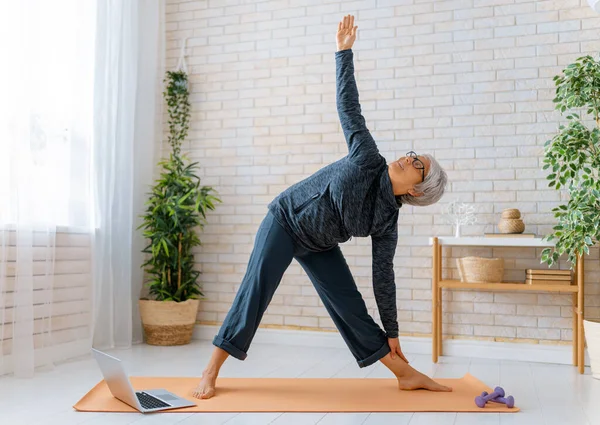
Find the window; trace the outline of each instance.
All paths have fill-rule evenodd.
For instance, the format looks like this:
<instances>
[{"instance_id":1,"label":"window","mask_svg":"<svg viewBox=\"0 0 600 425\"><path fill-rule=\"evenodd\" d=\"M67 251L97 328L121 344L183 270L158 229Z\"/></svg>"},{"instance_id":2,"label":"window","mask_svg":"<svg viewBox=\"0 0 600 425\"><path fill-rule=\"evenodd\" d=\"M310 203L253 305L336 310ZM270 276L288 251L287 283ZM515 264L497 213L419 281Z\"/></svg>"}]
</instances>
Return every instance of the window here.
<instances>
[{"instance_id":1,"label":"window","mask_svg":"<svg viewBox=\"0 0 600 425\"><path fill-rule=\"evenodd\" d=\"M0 226L22 223L48 223L52 225L87 227L90 223L91 197L89 181L93 129L92 125L94 69L95 2L75 0L30 0L5 2L0 7L0 55L2 63L0 70L0 113Z\"/></svg>"}]
</instances>

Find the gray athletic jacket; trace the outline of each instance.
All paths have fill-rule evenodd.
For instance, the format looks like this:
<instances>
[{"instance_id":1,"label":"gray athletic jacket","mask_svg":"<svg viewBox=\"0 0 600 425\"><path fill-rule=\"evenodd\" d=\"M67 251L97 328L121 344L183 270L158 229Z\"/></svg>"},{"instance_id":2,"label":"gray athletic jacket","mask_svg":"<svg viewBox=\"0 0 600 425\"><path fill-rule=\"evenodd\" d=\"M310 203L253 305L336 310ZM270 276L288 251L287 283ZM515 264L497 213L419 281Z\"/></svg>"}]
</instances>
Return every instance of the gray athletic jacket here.
<instances>
[{"instance_id":1,"label":"gray athletic jacket","mask_svg":"<svg viewBox=\"0 0 600 425\"><path fill-rule=\"evenodd\" d=\"M349 49L335 52L337 89L336 97L338 114L349 151L347 156L321 169L307 178L291 186L276 197L268 206L277 220L291 235L300 246L312 251L325 251L349 240L352 236L359 237L372 236L372 265L374 294L384 329L388 337L398 337L395 278L393 264L397 241L397 223L400 204L394 196L385 158L380 154L376 144L365 124L360 108L358 92L354 76L353 51Z\"/></svg>"}]
</instances>

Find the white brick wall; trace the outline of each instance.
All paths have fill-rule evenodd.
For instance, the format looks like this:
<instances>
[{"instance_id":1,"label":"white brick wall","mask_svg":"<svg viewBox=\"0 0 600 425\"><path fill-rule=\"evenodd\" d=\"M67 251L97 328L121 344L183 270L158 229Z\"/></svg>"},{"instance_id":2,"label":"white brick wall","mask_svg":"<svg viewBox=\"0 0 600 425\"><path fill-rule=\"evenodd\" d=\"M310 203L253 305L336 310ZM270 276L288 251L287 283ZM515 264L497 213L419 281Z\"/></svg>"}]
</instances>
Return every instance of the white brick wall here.
<instances>
[{"instance_id":1,"label":"white brick wall","mask_svg":"<svg viewBox=\"0 0 600 425\"><path fill-rule=\"evenodd\" d=\"M477 204L479 223L463 230L466 235L493 231L503 208L516 207L522 210L528 231L542 235L552 229L552 209L561 199L560 194L547 188L542 165L543 144L557 129L559 116L553 110L553 76L580 55L597 53L597 30L600 20L583 0L538 1L518 0L367 0L355 2L275 0L264 1L220 0L184 1L168 0L168 54L170 67L176 65L182 38L188 37L193 120L188 146L193 159L200 160L202 183L216 187L224 201L212 215L201 237L204 245L197 253L206 299L202 304L199 321L222 322L245 272L257 227L264 216L268 202L281 191L347 153L335 106L335 33L338 20L345 14L354 14L360 31L354 48L356 72L363 113L383 155L390 161L410 150L435 154L452 179L442 203L426 208L402 207L399 226L400 238L395 262L400 329L403 334L423 335L431 333L431 249L425 245L428 236L453 234L440 215L442 205L453 199ZM571 340L571 298L566 295L459 292L445 293L445 333L457 338L558 342ZM264 317L263 326L333 329L333 325L305 273L294 260ZM503 256L506 260L506 280L523 279L524 268L539 266L539 249L445 249L444 275L458 277L454 258L466 255ZM371 286L371 238L356 238L341 246L371 313L379 320ZM600 317L598 249L594 249L586 265L586 317Z\"/></svg>"}]
</instances>

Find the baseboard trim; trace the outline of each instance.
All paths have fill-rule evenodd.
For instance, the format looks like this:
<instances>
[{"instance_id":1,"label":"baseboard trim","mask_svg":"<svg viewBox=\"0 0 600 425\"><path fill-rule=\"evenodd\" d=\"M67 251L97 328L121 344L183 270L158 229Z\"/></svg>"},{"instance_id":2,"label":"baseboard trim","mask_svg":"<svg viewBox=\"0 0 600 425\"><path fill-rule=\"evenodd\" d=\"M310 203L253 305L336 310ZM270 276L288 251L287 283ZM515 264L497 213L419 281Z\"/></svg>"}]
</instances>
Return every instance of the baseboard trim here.
<instances>
[{"instance_id":1,"label":"baseboard trim","mask_svg":"<svg viewBox=\"0 0 600 425\"><path fill-rule=\"evenodd\" d=\"M500 360L508 360L572 365L572 346L481 341L473 340L444 340L443 347L444 356L478 358ZM347 348L340 334L336 332L325 332L266 328L259 328L253 340L253 343L334 348L346 349ZM405 353L422 354L432 354L431 338L402 336L401 340L402 348ZM220 328L215 325L206 325L200 324L195 326L192 339L199 340L212 340ZM589 358L586 350L584 364L589 367Z\"/></svg>"}]
</instances>

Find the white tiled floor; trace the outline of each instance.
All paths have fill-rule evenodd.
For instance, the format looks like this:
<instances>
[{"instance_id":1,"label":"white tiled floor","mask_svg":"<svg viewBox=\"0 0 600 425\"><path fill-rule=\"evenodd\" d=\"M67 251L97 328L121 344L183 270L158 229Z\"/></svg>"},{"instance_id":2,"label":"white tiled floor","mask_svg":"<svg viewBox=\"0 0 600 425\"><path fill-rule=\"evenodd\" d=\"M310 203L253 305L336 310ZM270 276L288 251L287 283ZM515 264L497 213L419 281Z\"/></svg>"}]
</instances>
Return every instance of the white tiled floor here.
<instances>
[{"instance_id":1,"label":"white tiled floor","mask_svg":"<svg viewBox=\"0 0 600 425\"><path fill-rule=\"evenodd\" d=\"M420 371L437 378L458 378L469 372L492 387L501 385L514 397L522 411L514 414L452 413L362 413L358 414L234 413L211 414L167 413L145 415L134 413L118 414L87 413L74 411L71 406L102 378L94 360L90 357L62 364L52 370L40 372L33 380L0 377L0 425L61 424L178 424L182 425L199 424L256 425L270 424L285 425L308 424L331 425L418 425L520 424L527 425L600 425L600 381L592 378L588 368L585 375L579 375L573 366L443 357L438 364L432 364L429 355L408 355L410 363ZM300 347L253 344L245 362L230 358L223 366L222 377L392 377L389 371L379 363L368 368L359 369L345 349ZM212 350L210 341L194 341L190 345L179 347L156 347L139 344L128 350L109 350L123 361L130 376L199 376Z\"/></svg>"}]
</instances>

